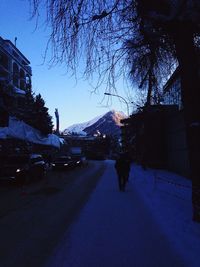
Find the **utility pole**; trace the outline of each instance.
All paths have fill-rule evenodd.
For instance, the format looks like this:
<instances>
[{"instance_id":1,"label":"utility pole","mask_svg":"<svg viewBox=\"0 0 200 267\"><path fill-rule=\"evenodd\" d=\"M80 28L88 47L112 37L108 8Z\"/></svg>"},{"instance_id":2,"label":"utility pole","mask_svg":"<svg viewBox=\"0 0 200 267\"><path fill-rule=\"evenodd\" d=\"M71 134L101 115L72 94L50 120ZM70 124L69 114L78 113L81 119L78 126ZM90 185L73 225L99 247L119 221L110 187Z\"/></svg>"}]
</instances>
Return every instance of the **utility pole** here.
<instances>
[{"instance_id":1,"label":"utility pole","mask_svg":"<svg viewBox=\"0 0 200 267\"><path fill-rule=\"evenodd\" d=\"M56 124L56 133L59 134L59 115L57 107L55 110Z\"/></svg>"}]
</instances>

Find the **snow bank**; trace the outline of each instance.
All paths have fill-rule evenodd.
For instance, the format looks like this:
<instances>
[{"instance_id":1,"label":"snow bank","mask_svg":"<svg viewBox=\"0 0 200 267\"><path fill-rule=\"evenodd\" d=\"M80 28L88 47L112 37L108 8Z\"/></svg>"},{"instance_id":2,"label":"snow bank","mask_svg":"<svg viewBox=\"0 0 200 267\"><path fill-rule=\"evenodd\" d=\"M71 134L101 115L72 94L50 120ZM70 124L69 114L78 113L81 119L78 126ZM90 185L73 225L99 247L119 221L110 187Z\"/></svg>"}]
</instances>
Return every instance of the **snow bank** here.
<instances>
[{"instance_id":1,"label":"snow bank","mask_svg":"<svg viewBox=\"0 0 200 267\"><path fill-rule=\"evenodd\" d=\"M200 256L199 252L200 246L200 224L196 223L192 221L192 188L191 181L184 177L171 172L163 170L155 170L151 169L143 170L139 165L133 165L131 173L133 186L137 188L146 203L150 208L152 213L155 217L165 233L172 246L174 246L176 250L178 250L185 260L187 264L186 266L196 267L200 267Z\"/></svg>"},{"instance_id":2,"label":"snow bank","mask_svg":"<svg viewBox=\"0 0 200 267\"><path fill-rule=\"evenodd\" d=\"M1 139L12 138L22 139L23 140L38 144L53 146L59 148L60 148L60 138L56 135L52 134L48 134L47 136L42 135L39 130L35 129L29 125L21 121L14 117L9 117L9 126L7 127L0 127L0 137Z\"/></svg>"}]
</instances>

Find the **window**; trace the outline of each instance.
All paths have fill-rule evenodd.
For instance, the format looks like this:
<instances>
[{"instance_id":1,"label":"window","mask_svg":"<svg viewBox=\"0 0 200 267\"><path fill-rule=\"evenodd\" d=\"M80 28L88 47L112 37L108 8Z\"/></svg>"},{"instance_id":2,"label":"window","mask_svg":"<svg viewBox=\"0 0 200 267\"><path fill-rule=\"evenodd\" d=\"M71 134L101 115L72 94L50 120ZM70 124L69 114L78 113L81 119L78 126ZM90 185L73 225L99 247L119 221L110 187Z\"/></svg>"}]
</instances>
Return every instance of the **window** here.
<instances>
[{"instance_id":1,"label":"window","mask_svg":"<svg viewBox=\"0 0 200 267\"><path fill-rule=\"evenodd\" d=\"M13 63L13 83L17 88L18 86L19 73L19 69L17 64L15 63Z\"/></svg>"}]
</instances>

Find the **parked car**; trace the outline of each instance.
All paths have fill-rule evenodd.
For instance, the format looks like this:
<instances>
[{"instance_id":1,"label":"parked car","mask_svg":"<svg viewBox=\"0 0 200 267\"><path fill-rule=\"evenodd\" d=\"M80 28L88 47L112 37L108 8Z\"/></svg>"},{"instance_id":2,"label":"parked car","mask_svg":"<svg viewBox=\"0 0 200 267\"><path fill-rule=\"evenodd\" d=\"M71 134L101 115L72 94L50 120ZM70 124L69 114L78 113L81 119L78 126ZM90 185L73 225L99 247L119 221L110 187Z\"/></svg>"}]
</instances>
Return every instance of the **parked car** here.
<instances>
[{"instance_id":1,"label":"parked car","mask_svg":"<svg viewBox=\"0 0 200 267\"><path fill-rule=\"evenodd\" d=\"M81 166L86 163L86 157L82 155L71 155L71 158L73 162L73 166L76 167L77 166Z\"/></svg>"},{"instance_id":2,"label":"parked car","mask_svg":"<svg viewBox=\"0 0 200 267\"><path fill-rule=\"evenodd\" d=\"M60 170L65 169L70 169L68 168L73 167L73 162L70 156L66 155L61 155L63 156L59 156L57 157L53 160L51 166L52 164L52 169L54 169L55 171L55 169L59 170L60 168Z\"/></svg>"},{"instance_id":3,"label":"parked car","mask_svg":"<svg viewBox=\"0 0 200 267\"><path fill-rule=\"evenodd\" d=\"M46 164L41 154L27 154L23 155L19 154L21 155L11 155L3 157L1 157L0 170L0 179L3 180L9 180L13 182L21 184L24 183L29 183L41 179L45 176L46 172Z\"/></svg>"}]
</instances>

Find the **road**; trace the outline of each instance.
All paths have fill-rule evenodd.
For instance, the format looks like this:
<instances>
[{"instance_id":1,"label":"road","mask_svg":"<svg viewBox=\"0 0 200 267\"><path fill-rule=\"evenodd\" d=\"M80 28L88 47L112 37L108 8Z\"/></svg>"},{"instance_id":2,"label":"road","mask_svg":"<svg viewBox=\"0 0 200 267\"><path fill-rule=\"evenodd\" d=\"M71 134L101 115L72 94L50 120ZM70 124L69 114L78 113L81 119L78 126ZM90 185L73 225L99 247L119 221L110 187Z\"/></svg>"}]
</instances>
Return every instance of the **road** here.
<instances>
[{"instance_id":1,"label":"road","mask_svg":"<svg viewBox=\"0 0 200 267\"><path fill-rule=\"evenodd\" d=\"M50 171L46 179L34 184L30 185L25 188L20 188L0 187L0 267L39 267L44 265L49 256L60 241L66 231L76 219L82 208L88 199L91 193L95 187L104 170L104 162L89 162L89 165L71 170L58 172Z\"/></svg>"},{"instance_id":2,"label":"road","mask_svg":"<svg viewBox=\"0 0 200 267\"><path fill-rule=\"evenodd\" d=\"M175 267L186 266L181 256L174 248L167 236L161 228L137 191L135 190L132 176L125 192L118 192L116 175L112 161L106 161L106 168L97 186L93 192L89 200L82 210L74 224L65 233L62 240L44 267L139 267Z\"/></svg>"},{"instance_id":3,"label":"road","mask_svg":"<svg viewBox=\"0 0 200 267\"><path fill-rule=\"evenodd\" d=\"M23 188L1 191L0 200L0 267L106 267L181 267L185 266L179 254L174 250L172 245L162 230L139 194L135 189L131 179L125 192L119 192L113 161L94 161L84 168L78 168L68 172L50 172L47 179L26 188L26 194L21 194Z\"/></svg>"}]
</instances>

